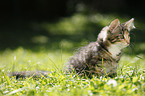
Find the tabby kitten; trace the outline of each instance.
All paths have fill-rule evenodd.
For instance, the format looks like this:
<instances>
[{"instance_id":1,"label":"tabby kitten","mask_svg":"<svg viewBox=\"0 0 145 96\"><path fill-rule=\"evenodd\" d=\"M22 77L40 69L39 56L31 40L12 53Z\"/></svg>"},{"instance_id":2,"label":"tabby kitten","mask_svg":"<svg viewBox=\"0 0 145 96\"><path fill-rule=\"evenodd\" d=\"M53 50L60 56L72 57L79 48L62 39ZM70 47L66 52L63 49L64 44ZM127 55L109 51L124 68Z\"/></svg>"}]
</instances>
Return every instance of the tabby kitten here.
<instances>
[{"instance_id":1,"label":"tabby kitten","mask_svg":"<svg viewBox=\"0 0 145 96\"><path fill-rule=\"evenodd\" d=\"M92 75L100 76L104 75L104 74L109 76L112 77L116 75L118 63L120 58L122 49L128 46L130 42L130 38L129 33L131 30L131 29L135 28L134 24L133 23L134 19L132 17L132 19L122 24L121 25L118 19L116 19L113 21L112 21L110 25L103 28L99 34L97 40L97 41L91 43L86 46L81 48L79 52L72 57L70 59L67 63L65 70L68 72L75 72L80 75L87 75L88 77L92 77ZM21 78L31 77L31 76L40 78L41 76L42 75L46 77L47 77L50 72L46 71L25 71L21 72L13 72L7 75L12 76L16 76L16 79Z\"/></svg>"},{"instance_id":2,"label":"tabby kitten","mask_svg":"<svg viewBox=\"0 0 145 96\"><path fill-rule=\"evenodd\" d=\"M77 54L76 54L72 57L70 59L66 66L67 72L75 72L80 75L86 75L90 77L92 77L92 75L98 76L107 75L111 77L112 77L116 76L118 63L120 59L122 51L122 50L130 44L130 39L129 32L136 27L134 25L133 23L134 19L133 17L132 19L122 24L121 25L118 19L116 19L111 22L109 26L104 27L101 31L98 36L97 41L91 43L86 46L81 48Z\"/></svg>"}]
</instances>

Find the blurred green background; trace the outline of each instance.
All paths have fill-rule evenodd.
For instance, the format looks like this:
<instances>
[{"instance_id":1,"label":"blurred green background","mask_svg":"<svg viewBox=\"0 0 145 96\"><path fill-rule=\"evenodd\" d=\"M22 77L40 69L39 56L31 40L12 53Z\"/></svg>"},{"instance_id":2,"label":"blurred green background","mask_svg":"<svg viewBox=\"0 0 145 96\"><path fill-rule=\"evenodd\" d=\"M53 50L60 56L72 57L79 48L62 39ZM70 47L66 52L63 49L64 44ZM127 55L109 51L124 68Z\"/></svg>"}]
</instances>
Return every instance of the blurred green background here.
<instances>
[{"instance_id":1,"label":"blurred green background","mask_svg":"<svg viewBox=\"0 0 145 96\"><path fill-rule=\"evenodd\" d=\"M0 32L0 52L2 53L8 50L14 50L21 47L28 50L36 52L43 51L50 51L63 50L63 52L68 52L72 53L77 48L97 39L98 34L103 27L107 25L113 20L117 18L120 19L121 23L122 23L132 18L135 18L135 23L136 29L131 32L131 42L130 47L126 50L126 54L130 54L136 56L136 55L145 54L145 15L145 1L143 0L131 1L133 0L12 0L8 1L4 0L0 4Z\"/></svg>"},{"instance_id":2,"label":"blurred green background","mask_svg":"<svg viewBox=\"0 0 145 96\"><path fill-rule=\"evenodd\" d=\"M145 72L145 5L145 0L79 0L1 0L0 3L0 89L0 95L27 95L31 96L33 95L42 96L46 95L59 96L57 95L66 96L85 96L83 95L92 96L101 95L105 96L106 94L110 95L125 96L142 96L145 92L144 82ZM64 66L70 57L82 46L84 46L90 42L96 41L98 34L103 27L109 25L110 22L117 18L123 23L134 17L134 24L136 27L136 29L132 30L130 34L131 38L131 43L129 47L125 48L123 55L119 63L117 71L117 79L116 77L112 79L108 78L98 78L86 79L81 78L80 80L76 73L76 75L71 74L67 76L63 73ZM13 78L8 78L5 74L16 71L31 71L40 70L51 71L53 75L49 74L48 78L41 78L35 81L31 77L27 79L18 81ZM113 83L108 85L108 82L116 82L115 88Z\"/></svg>"}]
</instances>

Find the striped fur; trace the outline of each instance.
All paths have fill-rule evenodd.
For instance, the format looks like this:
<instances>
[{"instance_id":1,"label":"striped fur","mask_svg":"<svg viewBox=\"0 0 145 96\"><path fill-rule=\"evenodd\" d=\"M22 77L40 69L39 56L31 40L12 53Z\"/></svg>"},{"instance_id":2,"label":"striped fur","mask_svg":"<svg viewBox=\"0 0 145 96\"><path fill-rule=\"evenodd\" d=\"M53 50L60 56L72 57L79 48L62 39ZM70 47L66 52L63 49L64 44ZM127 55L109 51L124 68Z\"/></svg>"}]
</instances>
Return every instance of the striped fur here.
<instances>
[{"instance_id":1,"label":"striped fur","mask_svg":"<svg viewBox=\"0 0 145 96\"><path fill-rule=\"evenodd\" d=\"M71 57L67 63L66 67L66 71L68 72L72 72L73 71L80 75L87 75L88 77L92 77L92 75L98 76L107 75L111 77L116 76L118 63L120 59L122 51L122 49L123 49L128 46L130 42L130 38L129 33L131 29L135 28L133 24L134 19L132 17L132 19L122 24L121 25L118 19L116 19L110 23L110 25L103 28L101 32L100 32L98 36L97 41L93 42L92 42L84 47L80 48L80 49L75 55Z\"/></svg>"}]
</instances>

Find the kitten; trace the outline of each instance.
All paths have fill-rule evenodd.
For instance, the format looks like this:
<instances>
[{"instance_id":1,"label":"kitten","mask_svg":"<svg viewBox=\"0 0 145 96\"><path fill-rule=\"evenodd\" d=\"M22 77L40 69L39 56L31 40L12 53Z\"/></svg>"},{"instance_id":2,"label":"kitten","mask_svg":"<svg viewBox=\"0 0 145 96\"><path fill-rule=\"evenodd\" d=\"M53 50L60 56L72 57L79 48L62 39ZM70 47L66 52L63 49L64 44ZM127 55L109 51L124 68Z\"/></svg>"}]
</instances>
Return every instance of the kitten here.
<instances>
[{"instance_id":1,"label":"kitten","mask_svg":"<svg viewBox=\"0 0 145 96\"><path fill-rule=\"evenodd\" d=\"M98 76L107 75L111 77L112 77L116 76L117 72L117 67L121 56L122 50L130 44L130 39L129 32L136 27L134 25L133 23L134 19L133 17L132 19L122 24L121 25L118 19L116 19L111 22L109 26L104 27L101 31L98 36L97 41L91 43L86 46L81 48L78 53L71 57L66 67L67 70L65 71L71 72L73 71L80 75L87 75L88 77L92 77L92 75Z\"/></svg>"},{"instance_id":2,"label":"kitten","mask_svg":"<svg viewBox=\"0 0 145 96\"><path fill-rule=\"evenodd\" d=\"M111 77L116 76L118 63L121 56L122 49L123 49L128 46L130 42L130 38L129 33L131 30L132 29L136 28L135 27L133 23L134 19L132 17L132 19L122 24L121 25L118 19L116 19L111 22L109 26L104 27L101 31L98 36L97 41L91 43L86 46L81 48L77 54L76 54L72 57L70 59L67 63L65 70L68 72L75 72L80 75L85 75L89 77L92 77L92 75L98 76L107 75ZM31 77L31 76L40 78L42 74L43 75L46 77L51 72L45 71L24 71L22 72L14 72L7 75L12 76L16 76L16 79L21 78Z\"/></svg>"}]
</instances>

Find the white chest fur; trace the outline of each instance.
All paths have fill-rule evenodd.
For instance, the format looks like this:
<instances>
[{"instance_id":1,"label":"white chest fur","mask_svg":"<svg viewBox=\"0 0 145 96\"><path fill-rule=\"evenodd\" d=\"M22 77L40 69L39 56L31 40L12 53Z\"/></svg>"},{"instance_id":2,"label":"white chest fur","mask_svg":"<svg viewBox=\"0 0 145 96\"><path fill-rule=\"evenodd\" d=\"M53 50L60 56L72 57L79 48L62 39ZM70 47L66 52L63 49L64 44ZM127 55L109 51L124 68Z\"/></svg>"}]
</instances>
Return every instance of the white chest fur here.
<instances>
[{"instance_id":1,"label":"white chest fur","mask_svg":"<svg viewBox=\"0 0 145 96\"><path fill-rule=\"evenodd\" d=\"M111 53L113 58L114 58L120 53L123 48L127 47L127 45L120 42L114 44L112 44L108 47L108 51Z\"/></svg>"}]
</instances>

